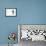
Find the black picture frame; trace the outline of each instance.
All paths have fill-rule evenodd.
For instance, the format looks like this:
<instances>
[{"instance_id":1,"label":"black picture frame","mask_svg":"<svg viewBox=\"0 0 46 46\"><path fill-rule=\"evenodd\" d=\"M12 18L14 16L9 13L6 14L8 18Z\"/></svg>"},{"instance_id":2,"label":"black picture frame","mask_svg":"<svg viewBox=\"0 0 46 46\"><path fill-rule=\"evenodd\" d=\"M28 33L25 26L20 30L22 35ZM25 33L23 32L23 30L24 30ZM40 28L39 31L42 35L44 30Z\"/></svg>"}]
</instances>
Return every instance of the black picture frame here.
<instances>
[{"instance_id":1,"label":"black picture frame","mask_svg":"<svg viewBox=\"0 0 46 46\"><path fill-rule=\"evenodd\" d=\"M17 15L17 8L5 8L5 16L8 17L16 17ZM7 16L6 13L6 9L15 9L16 11L16 15L14 16Z\"/></svg>"}]
</instances>

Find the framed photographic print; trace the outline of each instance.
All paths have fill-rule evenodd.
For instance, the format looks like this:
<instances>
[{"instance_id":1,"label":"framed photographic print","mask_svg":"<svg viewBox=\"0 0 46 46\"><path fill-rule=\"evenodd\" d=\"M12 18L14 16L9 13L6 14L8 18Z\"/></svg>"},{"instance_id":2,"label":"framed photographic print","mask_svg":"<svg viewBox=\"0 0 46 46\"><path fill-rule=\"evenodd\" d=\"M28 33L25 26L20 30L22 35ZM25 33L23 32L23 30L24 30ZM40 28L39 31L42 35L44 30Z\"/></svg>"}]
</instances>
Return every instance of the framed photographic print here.
<instances>
[{"instance_id":1,"label":"framed photographic print","mask_svg":"<svg viewBox=\"0 0 46 46\"><path fill-rule=\"evenodd\" d=\"M17 16L17 8L5 8L5 16Z\"/></svg>"}]
</instances>

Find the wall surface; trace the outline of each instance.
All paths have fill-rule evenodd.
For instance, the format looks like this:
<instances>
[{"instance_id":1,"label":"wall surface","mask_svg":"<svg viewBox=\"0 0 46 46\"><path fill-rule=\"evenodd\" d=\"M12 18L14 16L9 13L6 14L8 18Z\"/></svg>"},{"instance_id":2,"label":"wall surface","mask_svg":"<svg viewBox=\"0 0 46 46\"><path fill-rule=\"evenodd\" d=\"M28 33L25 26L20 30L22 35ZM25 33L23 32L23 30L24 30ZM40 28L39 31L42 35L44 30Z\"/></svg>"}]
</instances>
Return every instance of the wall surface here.
<instances>
[{"instance_id":1,"label":"wall surface","mask_svg":"<svg viewBox=\"0 0 46 46\"><path fill-rule=\"evenodd\" d=\"M17 29L17 25L20 24L46 24L46 0L0 0L0 44L7 44L8 43L8 39L7 39L9 32L16 32L17 35L18 30ZM5 14L5 8L17 8L17 16L15 17L6 17ZM16 44L18 41L17 40L18 38L16 40Z\"/></svg>"}]
</instances>

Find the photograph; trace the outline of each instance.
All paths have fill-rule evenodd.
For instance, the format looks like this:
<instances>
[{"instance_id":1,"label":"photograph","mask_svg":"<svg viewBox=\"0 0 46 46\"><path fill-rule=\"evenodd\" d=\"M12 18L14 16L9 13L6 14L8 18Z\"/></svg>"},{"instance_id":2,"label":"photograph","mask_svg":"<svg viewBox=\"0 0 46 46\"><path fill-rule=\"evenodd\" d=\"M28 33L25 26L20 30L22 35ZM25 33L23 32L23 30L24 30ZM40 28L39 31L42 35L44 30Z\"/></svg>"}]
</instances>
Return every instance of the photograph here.
<instances>
[{"instance_id":1,"label":"photograph","mask_svg":"<svg viewBox=\"0 0 46 46\"><path fill-rule=\"evenodd\" d=\"M8 16L17 16L16 12L18 12L16 10L18 9L15 8L5 8L5 15Z\"/></svg>"}]
</instances>

